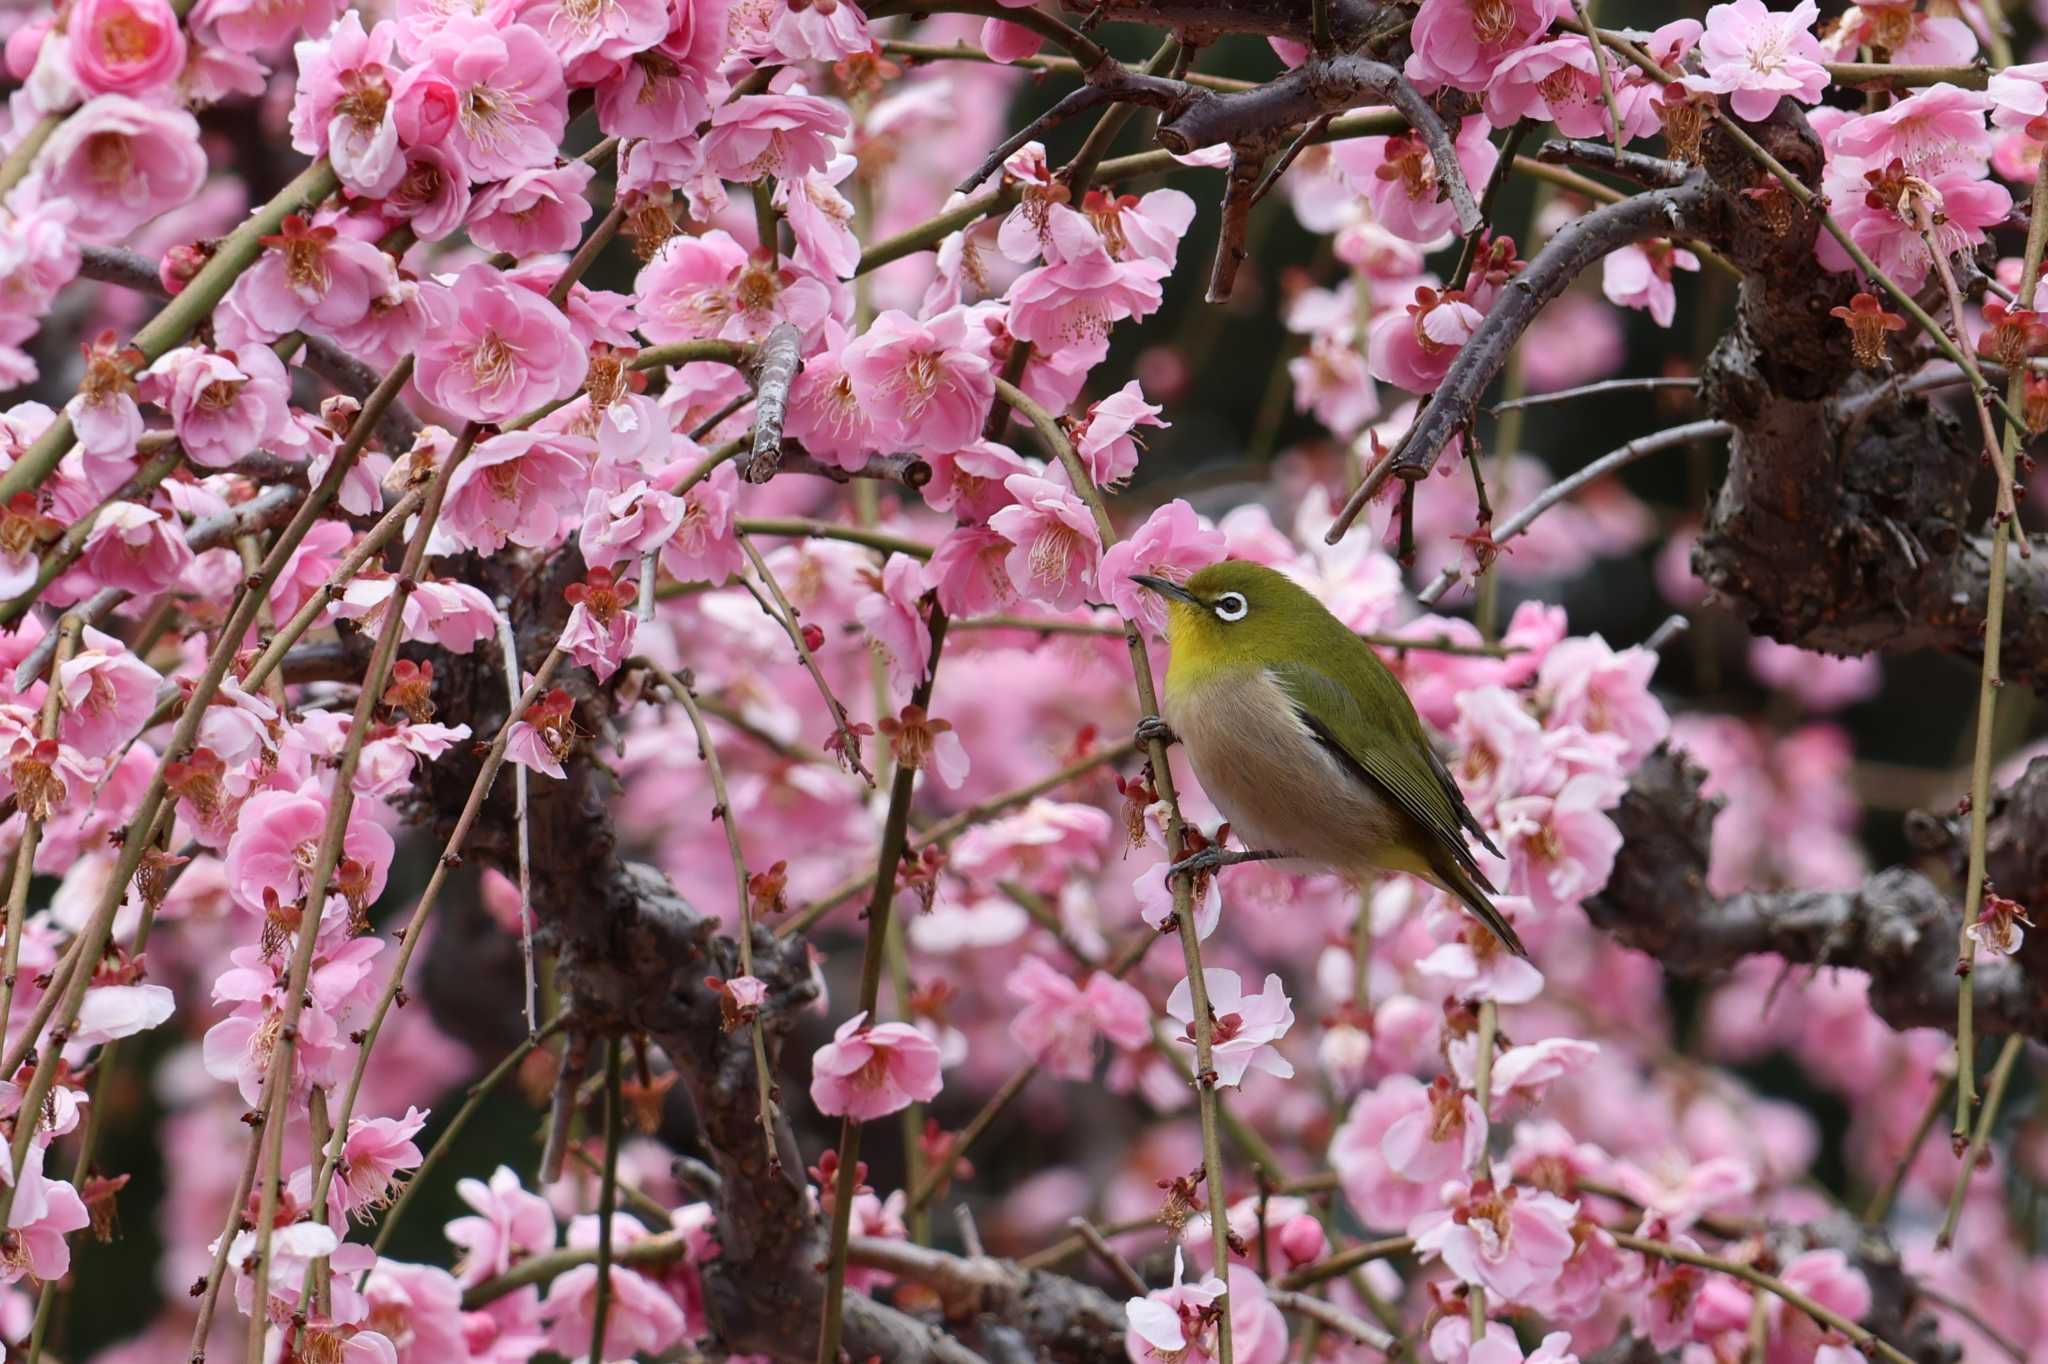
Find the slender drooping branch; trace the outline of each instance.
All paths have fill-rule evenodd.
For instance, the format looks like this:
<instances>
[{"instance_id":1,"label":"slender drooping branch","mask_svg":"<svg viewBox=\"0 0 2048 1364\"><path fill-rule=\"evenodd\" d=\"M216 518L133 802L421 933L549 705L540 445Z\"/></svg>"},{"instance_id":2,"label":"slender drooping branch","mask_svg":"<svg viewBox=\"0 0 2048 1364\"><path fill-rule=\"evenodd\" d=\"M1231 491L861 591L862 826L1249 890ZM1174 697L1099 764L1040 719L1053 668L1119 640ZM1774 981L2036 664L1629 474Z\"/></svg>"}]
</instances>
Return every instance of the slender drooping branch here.
<instances>
[{"instance_id":1,"label":"slender drooping branch","mask_svg":"<svg viewBox=\"0 0 2048 1364\"><path fill-rule=\"evenodd\" d=\"M1458 352L1439 385L1393 453L1389 472L1410 481L1426 476L1451 438L1473 421L1481 395L1506 364L1512 350L1534 318L1582 272L1620 246L1699 230L1690 220L1705 208L1712 191L1697 170L1681 185L1636 195L1588 213L1559 230L1523 271L1501 289L1490 311ZM1340 540L1366 505L1364 485L1344 505L1325 536L1331 544Z\"/></svg>"}]
</instances>

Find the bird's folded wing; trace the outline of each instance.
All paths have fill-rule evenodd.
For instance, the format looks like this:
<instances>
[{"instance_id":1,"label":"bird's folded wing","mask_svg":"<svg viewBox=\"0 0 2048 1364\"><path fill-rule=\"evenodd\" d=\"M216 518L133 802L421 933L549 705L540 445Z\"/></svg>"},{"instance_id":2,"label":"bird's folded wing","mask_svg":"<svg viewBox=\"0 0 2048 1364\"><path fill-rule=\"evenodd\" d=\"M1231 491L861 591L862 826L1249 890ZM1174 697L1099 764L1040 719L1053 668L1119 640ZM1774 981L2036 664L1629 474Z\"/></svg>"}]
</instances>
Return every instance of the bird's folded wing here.
<instances>
[{"instance_id":1,"label":"bird's folded wing","mask_svg":"<svg viewBox=\"0 0 2048 1364\"><path fill-rule=\"evenodd\" d=\"M1311 664L1282 663L1269 670L1293 702L1300 718L1341 762L1373 790L1388 797L1440 841L1462 867L1477 873L1462 832L1471 828L1493 852L1449 774L1432 752L1418 722L1411 736L1399 724L1372 723L1354 689ZM1405 695L1369 698L1390 707L1409 708ZM1382 679L1368 675L1357 679L1355 685L1377 691ZM1387 674L1383 686L1398 689L1398 680Z\"/></svg>"}]
</instances>

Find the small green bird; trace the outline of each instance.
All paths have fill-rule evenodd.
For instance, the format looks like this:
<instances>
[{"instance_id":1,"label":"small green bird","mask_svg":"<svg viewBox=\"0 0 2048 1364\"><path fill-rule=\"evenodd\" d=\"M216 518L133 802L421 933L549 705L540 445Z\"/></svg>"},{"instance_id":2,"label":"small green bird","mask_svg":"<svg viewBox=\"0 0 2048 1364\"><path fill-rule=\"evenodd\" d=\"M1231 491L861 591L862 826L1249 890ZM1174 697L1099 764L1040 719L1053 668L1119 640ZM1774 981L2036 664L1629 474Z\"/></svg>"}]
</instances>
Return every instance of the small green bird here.
<instances>
[{"instance_id":1,"label":"small green bird","mask_svg":"<svg viewBox=\"0 0 2048 1364\"><path fill-rule=\"evenodd\" d=\"M1517 956L1528 955L1517 935L1489 897L1493 890L1465 843L1466 832L1500 856L1468 807L1399 681L1372 650L1306 590L1271 567L1230 560L1198 570L1182 585L1161 577L1135 574L1132 580L1167 600L1171 657L1164 696L1165 723L1185 747L1197 778L1250 853L1202 853L1189 861L1197 870L1258 858L1301 858L1356 876L1378 868L1411 873L1455 895Z\"/></svg>"}]
</instances>

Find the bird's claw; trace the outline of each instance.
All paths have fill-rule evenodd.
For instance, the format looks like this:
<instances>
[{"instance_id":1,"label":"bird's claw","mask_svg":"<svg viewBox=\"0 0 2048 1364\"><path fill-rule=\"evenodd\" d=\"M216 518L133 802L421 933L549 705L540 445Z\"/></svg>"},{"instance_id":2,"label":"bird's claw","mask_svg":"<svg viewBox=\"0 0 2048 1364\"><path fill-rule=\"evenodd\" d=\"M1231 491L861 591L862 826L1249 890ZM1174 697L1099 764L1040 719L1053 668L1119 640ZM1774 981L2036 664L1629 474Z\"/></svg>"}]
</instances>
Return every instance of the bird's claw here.
<instances>
[{"instance_id":1,"label":"bird's claw","mask_svg":"<svg viewBox=\"0 0 2048 1364\"><path fill-rule=\"evenodd\" d=\"M1135 727L1134 736L1139 745L1148 745L1155 741L1167 745L1171 745L1177 742L1177 737L1161 716L1148 715L1141 718Z\"/></svg>"},{"instance_id":2,"label":"bird's claw","mask_svg":"<svg viewBox=\"0 0 2048 1364\"><path fill-rule=\"evenodd\" d=\"M1275 850L1228 850L1218 847L1210 847L1171 864L1168 869L1168 880L1178 875L1211 873L1223 867L1249 862L1269 860L1287 857L1287 853Z\"/></svg>"}]
</instances>

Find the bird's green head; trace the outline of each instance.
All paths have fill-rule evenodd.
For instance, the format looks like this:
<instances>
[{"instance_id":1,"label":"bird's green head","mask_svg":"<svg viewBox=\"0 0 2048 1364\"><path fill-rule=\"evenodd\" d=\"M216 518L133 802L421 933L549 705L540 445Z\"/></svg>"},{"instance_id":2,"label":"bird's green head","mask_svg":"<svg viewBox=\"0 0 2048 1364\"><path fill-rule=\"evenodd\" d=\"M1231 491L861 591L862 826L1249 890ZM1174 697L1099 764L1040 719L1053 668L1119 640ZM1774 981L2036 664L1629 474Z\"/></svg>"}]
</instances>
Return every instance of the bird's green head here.
<instances>
[{"instance_id":1,"label":"bird's green head","mask_svg":"<svg viewBox=\"0 0 2048 1364\"><path fill-rule=\"evenodd\" d=\"M1169 634L1176 670L1191 666L1198 668L1234 659L1269 660L1303 655L1313 650L1317 624L1328 614L1308 591L1273 568L1249 561L1227 560L1202 568L1181 583L1150 575L1134 575L1133 581L1164 598L1168 606Z\"/></svg>"}]
</instances>

